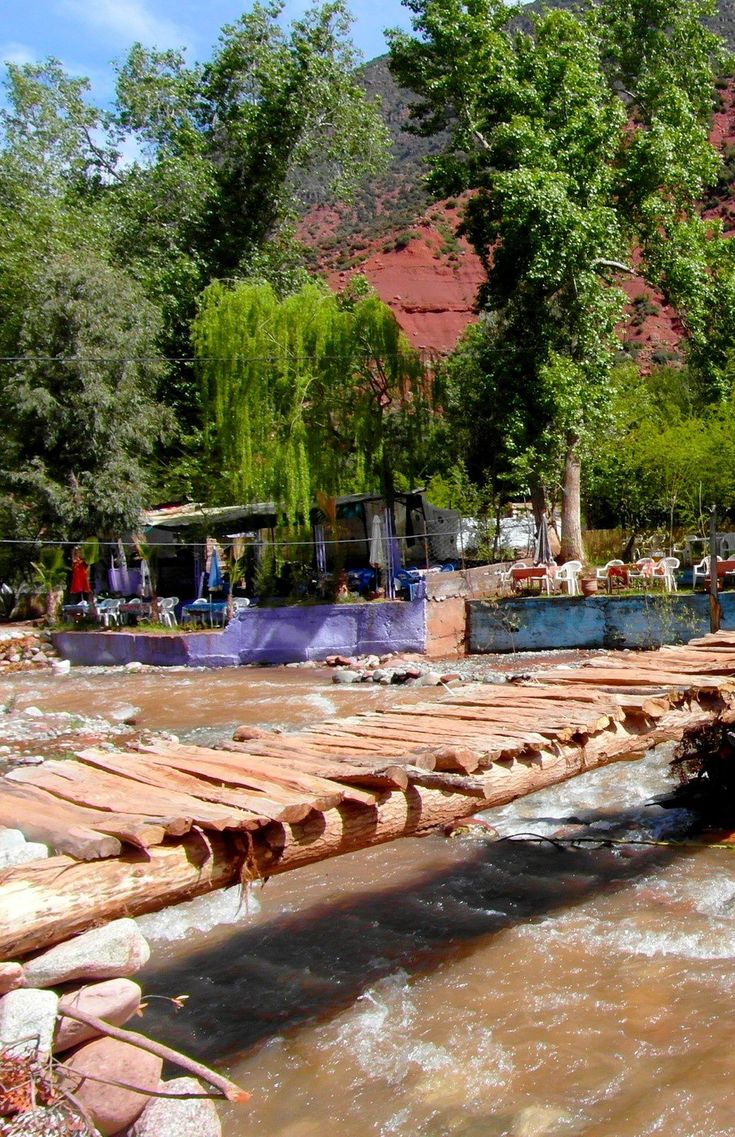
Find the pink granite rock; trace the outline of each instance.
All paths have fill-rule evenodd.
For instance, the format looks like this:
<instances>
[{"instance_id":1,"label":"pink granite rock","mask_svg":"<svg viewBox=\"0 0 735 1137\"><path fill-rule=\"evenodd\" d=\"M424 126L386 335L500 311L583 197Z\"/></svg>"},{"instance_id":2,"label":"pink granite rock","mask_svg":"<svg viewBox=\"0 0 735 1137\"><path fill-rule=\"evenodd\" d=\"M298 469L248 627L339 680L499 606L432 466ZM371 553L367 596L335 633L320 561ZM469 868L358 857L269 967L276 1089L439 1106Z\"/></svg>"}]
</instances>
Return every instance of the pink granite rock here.
<instances>
[{"instance_id":1,"label":"pink granite rock","mask_svg":"<svg viewBox=\"0 0 735 1137\"><path fill-rule=\"evenodd\" d=\"M162 1059L127 1043L104 1037L85 1043L64 1060L64 1068L69 1071L67 1085L89 1115L102 1137L111 1137L132 1124L139 1117L149 1100L145 1094L111 1085L107 1082L84 1080L84 1075L89 1074L98 1079L127 1083L143 1090L158 1090L162 1067Z\"/></svg>"},{"instance_id":2,"label":"pink granite rock","mask_svg":"<svg viewBox=\"0 0 735 1137\"><path fill-rule=\"evenodd\" d=\"M24 984L23 970L22 965L16 962L0 962L0 996L12 991L21 988Z\"/></svg>"},{"instance_id":3,"label":"pink granite rock","mask_svg":"<svg viewBox=\"0 0 735 1137\"><path fill-rule=\"evenodd\" d=\"M134 1015L141 1002L141 987L129 979L120 978L86 986L62 996L59 1006L60 1012L67 1008L76 1009L116 1026L121 1026ZM71 1018L61 1017L54 1044L54 1051L59 1052L98 1036L94 1028Z\"/></svg>"}]
</instances>

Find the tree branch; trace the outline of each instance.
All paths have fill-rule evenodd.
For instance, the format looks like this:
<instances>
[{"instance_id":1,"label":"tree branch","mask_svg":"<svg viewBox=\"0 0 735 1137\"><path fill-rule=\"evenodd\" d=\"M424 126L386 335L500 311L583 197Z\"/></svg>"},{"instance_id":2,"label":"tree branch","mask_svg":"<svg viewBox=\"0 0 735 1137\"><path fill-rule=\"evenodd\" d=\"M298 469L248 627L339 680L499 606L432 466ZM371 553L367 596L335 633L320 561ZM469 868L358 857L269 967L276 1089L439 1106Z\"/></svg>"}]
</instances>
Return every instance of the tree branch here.
<instances>
[{"instance_id":1,"label":"tree branch","mask_svg":"<svg viewBox=\"0 0 735 1137\"><path fill-rule=\"evenodd\" d=\"M158 1042L136 1033L113 1026L94 1016L75 1008L64 1006L62 1016L86 1024L99 1033L142 1049L176 1065L202 1079L221 1091L229 1101L243 1103L250 1100L251 1095L235 1084L216 1072L188 1057Z\"/></svg>"},{"instance_id":2,"label":"tree branch","mask_svg":"<svg viewBox=\"0 0 735 1137\"><path fill-rule=\"evenodd\" d=\"M593 268L598 266L602 267L613 268L619 271L635 276L639 275L636 270L621 262L604 258L597 258L592 262Z\"/></svg>"}]
</instances>

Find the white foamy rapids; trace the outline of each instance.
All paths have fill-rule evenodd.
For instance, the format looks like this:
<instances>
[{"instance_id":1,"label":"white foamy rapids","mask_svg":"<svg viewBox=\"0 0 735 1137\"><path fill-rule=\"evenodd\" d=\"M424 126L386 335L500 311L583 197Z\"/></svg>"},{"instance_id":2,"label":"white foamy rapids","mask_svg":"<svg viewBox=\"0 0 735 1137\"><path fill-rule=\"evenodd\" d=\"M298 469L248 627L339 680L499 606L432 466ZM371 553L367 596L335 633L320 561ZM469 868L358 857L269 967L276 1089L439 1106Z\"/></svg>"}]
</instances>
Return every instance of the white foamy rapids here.
<instances>
[{"instance_id":1,"label":"white foamy rapids","mask_svg":"<svg viewBox=\"0 0 735 1137\"><path fill-rule=\"evenodd\" d=\"M721 960L735 958L735 918L723 919L707 918L696 914L684 923L668 918L665 912L654 913L643 911L630 914L625 920L616 921L577 911L553 920L548 920L539 925L528 925L522 933L542 943L545 951L549 952L554 941L567 946L576 940L586 955L605 954L612 958L622 959L626 956L639 956L651 958L674 957L682 959Z\"/></svg>"},{"instance_id":2,"label":"white foamy rapids","mask_svg":"<svg viewBox=\"0 0 735 1137\"><path fill-rule=\"evenodd\" d=\"M563 819L586 809L619 809L629 815L640 808L640 819L657 833L676 831L686 818L684 811L672 811L667 815L647 809L645 804L668 787L666 777L673 747L660 746L637 763L615 763L529 795L489 814L493 824L503 836L527 832L532 823L534 831L546 834L563 823Z\"/></svg>"},{"instance_id":3,"label":"white foamy rapids","mask_svg":"<svg viewBox=\"0 0 735 1137\"><path fill-rule=\"evenodd\" d=\"M405 972L399 971L375 984L361 995L337 1028L336 1035L326 1043L336 1062L344 1061L344 1055L348 1053L366 1079L380 1078L397 1088L410 1089L411 1096L425 1104L434 1097L453 1096L459 1091L464 1101L481 1098L490 1088L503 1086L512 1070L512 1064L506 1051L494 1041L491 1030L483 1023L464 1020L444 1045L426 1041L426 1015L421 1005L424 993L411 986Z\"/></svg>"},{"instance_id":4,"label":"white foamy rapids","mask_svg":"<svg viewBox=\"0 0 735 1137\"><path fill-rule=\"evenodd\" d=\"M261 905L251 886L242 889L239 885L228 889L217 891L160 911L137 917L136 922L141 932L151 943L171 942L185 939L192 931L207 932L219 925L245 924L260 911Z\"/></svg>"}]
</instances>

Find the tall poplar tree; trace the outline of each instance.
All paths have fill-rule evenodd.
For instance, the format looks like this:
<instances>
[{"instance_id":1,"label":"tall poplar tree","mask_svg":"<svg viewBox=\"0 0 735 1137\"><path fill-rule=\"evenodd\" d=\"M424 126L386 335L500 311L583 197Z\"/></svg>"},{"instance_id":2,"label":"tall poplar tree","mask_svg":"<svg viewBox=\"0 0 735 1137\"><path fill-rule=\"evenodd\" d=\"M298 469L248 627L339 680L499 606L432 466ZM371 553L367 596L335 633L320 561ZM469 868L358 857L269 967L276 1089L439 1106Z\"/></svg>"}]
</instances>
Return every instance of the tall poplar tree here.
<instances>
[{"instance_id":1,"label":"tall poplar tree","mask_svg":"<svg viewBox=\"0 0 735 1137\"><path fill-rule=\"evenodd\" d=\"M398 79L421 97L414 113L418 129L432 133L445 124L452 141L434 165L430 180L438 194L474 190L466 215L466 228L488 274L481 298L488 349L481 353L495 399L493 432L506 433L510 455L522 455L529 478L540 486L563 470L562 553L567 557L583 557L580 499L580 463L609 414L611 372L618 347L616 327L625 313L620 274L633 271L634 250L643 252L636 268L676 301L703 343L709 335L703 310L713 255L705 241L717 232L697 222L696 202L717 176L718 157L708 139L718 42L701 21L714 10L713 0L612 0L583 14L556 10L534 16L532 35L519 30L516 15L500 0L407 0L417 36L396 32L391 36L392 66ZM727 262L723 277L732 277L732 254L719 243L716 256Z\"/></svg>"}]
</instances>

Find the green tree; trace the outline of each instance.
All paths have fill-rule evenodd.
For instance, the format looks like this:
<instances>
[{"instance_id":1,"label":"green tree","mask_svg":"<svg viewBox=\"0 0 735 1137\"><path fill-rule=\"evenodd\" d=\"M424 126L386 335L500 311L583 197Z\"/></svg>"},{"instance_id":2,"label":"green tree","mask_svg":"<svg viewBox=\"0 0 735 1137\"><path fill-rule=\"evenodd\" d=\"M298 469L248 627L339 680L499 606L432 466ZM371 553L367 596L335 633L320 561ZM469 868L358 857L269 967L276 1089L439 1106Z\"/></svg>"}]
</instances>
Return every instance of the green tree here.
<instances>
[{"instance_id":1,"label":"green tree","mask_svg":"<svg viewBox=\"0 0 735 1137\"><path fill-rule=\"evenodd\" d=\"M396 77L422 96L414 114L420 129L431 133L444 123L451 131L451 142L432 170L432 184L439 193L475 190L467 210L466 229L489 274L481 299L489 315L482 325L488 341L485 363L490 390L498 392L493 433L501 432L540 481L562 468L562 553L568 557L583 555L581 527L581 462L609 417L612 372L618 347L616 331L626 300L615 279L640 244L657 283L664 280L665 236L692 215L703 187L716 178L718 159L707 138L716 41L701 22L714 9L709 0L613 0L583 16L556 10L534 17L533 36L520 32L502 0L408 0L418 37L396 32L390 37Z\"/></svg>"},{"instance_id":2,"label":"green tree","mask_svg":"<svg viewBox=\"0 0 735 1137\"><path fill-rule=\"evenodd\" d=\"M79 539L90 533L112 536L137 525L149 488L151 459L159 442L171 433L171 414L154 399L160 365L154 362L160 328L157 310L147 302L137 283L88 254L60 255L38 269L17 339L18 361L7 365L1 396L3 446L0 455L0 510L6 535L20 538Z\"/></svg>"},{"instance_id":3,"label":"green tree","mask_svg":"<svg viewBox=\"0 0 735 1137\"><path fill-rule=\"evenodd\" d=\"M202 403L208 461L218 472L221 493L244 500L276 498L292 517L306 516L316 491L383 489L391 497L395 480L412 481L426 459L432 420L430 384L419 359L401 332L391 311L373 293L353 293L342 299L314 281L281 301L270 284L212 285L205 295L194 331L202 381Z\"/></svg>"}]
</instances>

